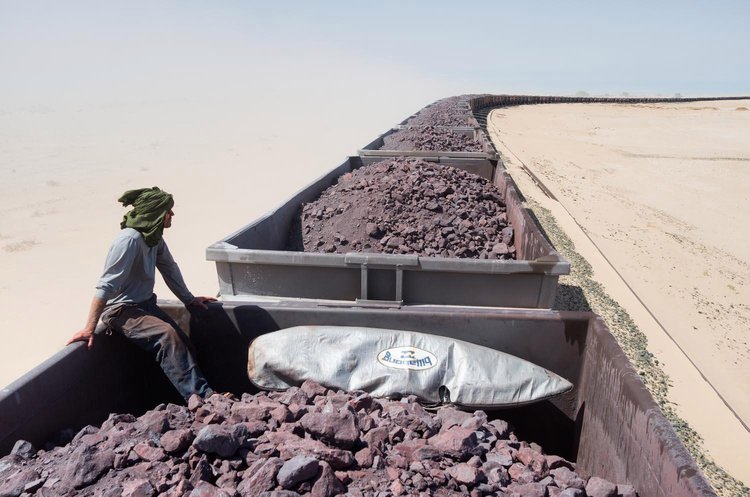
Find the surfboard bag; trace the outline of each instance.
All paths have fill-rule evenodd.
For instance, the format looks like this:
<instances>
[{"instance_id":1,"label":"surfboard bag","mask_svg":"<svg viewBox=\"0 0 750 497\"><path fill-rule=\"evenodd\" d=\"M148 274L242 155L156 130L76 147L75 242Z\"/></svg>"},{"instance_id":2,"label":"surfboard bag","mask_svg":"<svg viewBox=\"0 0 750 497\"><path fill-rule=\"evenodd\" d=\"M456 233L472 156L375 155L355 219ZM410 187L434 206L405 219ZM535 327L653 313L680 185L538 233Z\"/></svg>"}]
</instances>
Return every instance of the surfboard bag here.
<instances>
[{"instance_id":1,"label":"surfboard bag","mask_svg":"<svg viewBox=\"0 0 750 497\"><path fill-rule=\"evenodd\" d=\"M300 326L281 330L257 337L250 345L248 357L248 378L259 388L267 390L284 390L310 379L327 387L349 391L361 390L378 397L393 397L415 395L424 402L436 404L449 403L478 408L509 407L533 403L571 390L572 384L560 376L520 358L482 346L450 338L409 331L354 327L326 326Z\"/></svg>"}]
</instances>

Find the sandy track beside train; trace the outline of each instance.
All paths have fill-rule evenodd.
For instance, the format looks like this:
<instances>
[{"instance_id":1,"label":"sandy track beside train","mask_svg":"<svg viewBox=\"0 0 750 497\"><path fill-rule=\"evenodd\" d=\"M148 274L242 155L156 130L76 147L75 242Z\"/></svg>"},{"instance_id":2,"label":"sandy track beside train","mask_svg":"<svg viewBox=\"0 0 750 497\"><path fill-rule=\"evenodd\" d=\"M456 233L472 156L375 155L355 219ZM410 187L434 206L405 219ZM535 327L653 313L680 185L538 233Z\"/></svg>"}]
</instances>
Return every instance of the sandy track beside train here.
<instances>
[{"instance_id":1,"label":"sandy track beside train","mask_svg":"<svg viewBox=\"0 0 750 497\"><path fill-rule=\"evenodd\" d=\"M524 106L494 110L488 125L514 176L526 196L543 196L520 167L525 164L553 192L563 212L570 213L573 227L588 236L619 275L649 309L638 324L649 337L649 349L661 360L673 359L664 366L675 385L670 394L678 412L704 437L708 451L730 472L748 482L750 468L730 447L750 436L742 424L750 425L750 373L747 325L750 320L750 286L748 281L750 229L743 220L750 218L750 201L742 186L750 183L750 146L741 138L750 134L750 101L727 101L632 105L582 104ZM695 371L687 372L691 360L721 395L696 395L708 385ZM659 328L660 323L690 360L678 358L680 351ZM720 398L725 399L741 422L728 413ZM601 281L604 270L595 266L595 277Z\"/></svg>"}]
</instances>

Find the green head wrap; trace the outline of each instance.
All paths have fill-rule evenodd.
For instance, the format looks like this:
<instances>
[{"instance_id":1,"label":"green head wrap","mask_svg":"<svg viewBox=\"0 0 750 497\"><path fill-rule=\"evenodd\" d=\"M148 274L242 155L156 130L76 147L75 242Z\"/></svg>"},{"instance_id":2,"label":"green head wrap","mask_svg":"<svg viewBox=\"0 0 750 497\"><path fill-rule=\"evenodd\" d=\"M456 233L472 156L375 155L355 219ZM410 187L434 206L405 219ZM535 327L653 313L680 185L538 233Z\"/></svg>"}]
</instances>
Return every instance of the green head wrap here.
<instances>
[{"instance_id":1,"label":"green head wrap","mask_svg":"<svg viewBox=\"0 0 750 497\"><path fill-rule=\"evenodd\" d=\"M121 224L121 229L129 227L141 232L144 239L148 246L152 247L158 244L162 237L165 214L175 205L172 195L161 190L157 187L126 191L118 200L125 206L132 205L133 209L126 213Z\"/></svg>"}]
</instances>

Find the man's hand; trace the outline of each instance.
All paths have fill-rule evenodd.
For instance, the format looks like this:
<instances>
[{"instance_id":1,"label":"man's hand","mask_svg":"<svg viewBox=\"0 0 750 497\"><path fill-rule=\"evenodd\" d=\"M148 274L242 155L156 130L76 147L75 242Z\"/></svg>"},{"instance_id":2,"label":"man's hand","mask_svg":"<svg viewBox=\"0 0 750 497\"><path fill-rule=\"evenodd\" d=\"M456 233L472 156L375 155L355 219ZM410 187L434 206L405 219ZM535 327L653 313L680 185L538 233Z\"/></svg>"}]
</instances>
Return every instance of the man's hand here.
<instances>
[{"instance_id":1,"label":"man's hand","mask_svg":"<svg viewBox=\"0 0 750 497\"><path fill-rule=\"evenodd\" d=\"M66 345L69 345L75 342L80 341L86 341L88 349L92 349L94 338L94 329L85 328L73 335L73 336L67 343Z\"/></svg>"},{"instance_id":2,"label":"man's hand","mask_svg":"<svg viewBox=\"0 0 750 497\"><path fill-rule=\"evenodd\" d=\"M199 296L201 297L195 297L193 301L188 304L190 306L195 306L204 309L208 309L207 305L206 307L206 302L214 302L218 299L211 297Z\"/></svg>"},{"instance_id":3,"label":"man's hand","mask_svg":"<svg viewBox=\"0 0 750 497\"><path fill-rule=\"evenodd\" d=\"M106 302L103 298L94 297L91 303L87 321L85 327L78 332L65 344L68 345L77 341L86 341L89 349L92 349L94 338L94 331L105 306Z\"/></svg>"}]
</instances>

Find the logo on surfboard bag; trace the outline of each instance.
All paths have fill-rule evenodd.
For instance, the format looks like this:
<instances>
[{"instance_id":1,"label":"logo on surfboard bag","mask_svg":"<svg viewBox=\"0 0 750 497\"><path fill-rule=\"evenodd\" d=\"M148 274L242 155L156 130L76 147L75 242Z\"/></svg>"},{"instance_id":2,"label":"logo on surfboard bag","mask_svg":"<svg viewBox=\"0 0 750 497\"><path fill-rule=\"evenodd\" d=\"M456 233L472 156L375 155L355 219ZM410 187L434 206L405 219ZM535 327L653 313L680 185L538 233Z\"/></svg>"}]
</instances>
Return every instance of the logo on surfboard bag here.
<instances>
[{"instance_id":1,"label":"logo on surfboard bag","mask_svg":"<svg viewBox=\"0 0 750 497\"><path fill-rule=\"evenodd\" d=\"M377 357L378 361L384 366L396 369L411 370L424 370L429 369L437 365L437 358L434 354L418 348L409 346L401 346L387 349L380 352Z\"/></svg>"}]
</instances>

